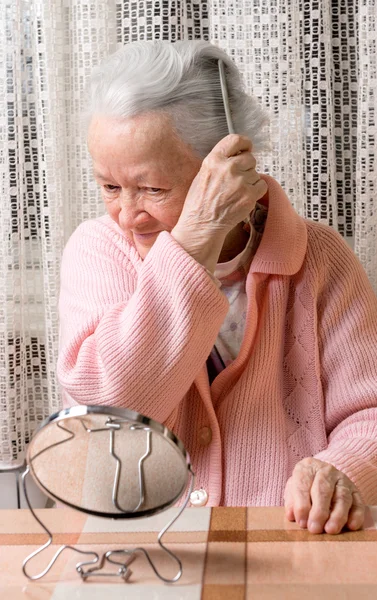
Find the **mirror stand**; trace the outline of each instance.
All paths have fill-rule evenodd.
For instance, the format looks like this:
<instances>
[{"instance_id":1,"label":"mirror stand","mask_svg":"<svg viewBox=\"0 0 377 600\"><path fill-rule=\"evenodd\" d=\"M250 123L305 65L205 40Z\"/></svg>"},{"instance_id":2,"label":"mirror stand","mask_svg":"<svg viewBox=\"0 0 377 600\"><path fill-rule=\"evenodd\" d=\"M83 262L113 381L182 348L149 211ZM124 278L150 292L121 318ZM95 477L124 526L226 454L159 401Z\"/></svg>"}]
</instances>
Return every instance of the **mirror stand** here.
<instances>
[{"instance_id":1,"label":"mirror stand","mask_svg":"<svg viewBox=\"0 0 377 600\"><path fill-rule=\"evenodd\" d=\"M190 480L189 489L185 500L179 511L160 532L157 539L159 545L177 564L179 569L176 575L172 578L166 578L159 573L150 556L147 550L141 547L130 549L121 549L108 551L100 556L95 551L84 551L69 545L62 545L54 555L45 569L37 575L31 575L27 572L26 567L30 560L45 550L53 541L53 535L35 513L30 503L27 491L26 478L30 470L28 465L22 476L22 484L27 505L34 518L44 530L49 537L46 543L28 556L23 562L22 569L25 576L30 580L38 580L48 573L62 552L66 549L72 550L81 554L93 556L92 560L80 562L76 564L76 571L85 582L90 577L101 577L110 576L121 577L126 583L133 572L128 567L135 559L137 554L143 554L157 577L165 583L173 583L179 580L182 574L182 564L179 558L163 544L162 539L164 535L173 524L179 517L187 506L194 484L194 474L189 465ZM117 565L119 568L117 572L107 572L102 570L106 562ZM113 558L120 556L126 557L121 563Z\"/></svg>"}]
</instances>

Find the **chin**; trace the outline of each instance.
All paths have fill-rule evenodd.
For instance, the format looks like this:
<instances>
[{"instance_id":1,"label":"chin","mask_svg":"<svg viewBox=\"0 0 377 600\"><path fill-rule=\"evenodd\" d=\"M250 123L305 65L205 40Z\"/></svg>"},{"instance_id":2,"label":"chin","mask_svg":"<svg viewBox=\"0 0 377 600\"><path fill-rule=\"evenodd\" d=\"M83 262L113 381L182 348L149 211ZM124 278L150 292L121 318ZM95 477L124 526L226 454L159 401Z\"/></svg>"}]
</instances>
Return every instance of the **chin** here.
<instances>
[{"instance_id":1,"label":"chin","mask_svg":"<svg viewBox=\"0 0 377 600\"><path fill-rule=\"evenodd\" d=\"M140 245L140 244L136 242L135 245L138 252L138 253L142 259L146 259L145 258L152 247L154 245L152 244L149 246Z\"/></svg>"},{"instance_id":2,"label":"chin","mask_svg":"<svg viewBox=\"0 0 377 600\"><path fill-rule=\"evenodd\" d=\"M139 254L142 259L144 259L156 241L158 237L158 233L157 235L153 237L146 240L142 240L138 239L134 236L133 241Z\"/></svg>"}]
</instances>

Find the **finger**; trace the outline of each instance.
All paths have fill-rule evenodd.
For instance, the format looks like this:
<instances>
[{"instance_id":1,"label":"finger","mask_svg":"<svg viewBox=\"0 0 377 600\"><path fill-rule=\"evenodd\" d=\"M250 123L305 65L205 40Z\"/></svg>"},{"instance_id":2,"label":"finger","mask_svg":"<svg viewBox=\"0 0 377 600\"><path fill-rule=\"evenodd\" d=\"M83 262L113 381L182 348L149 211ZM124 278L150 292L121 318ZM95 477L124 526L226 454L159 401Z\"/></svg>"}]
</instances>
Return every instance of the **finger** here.
<instances>
[{"instance_id":1,"label":"finger","mask_svg":"<svg viewBox=\"0 0 377 600\"><path fill-rule=\"evenodd\" d=\"M240 152L251 152L252 148L252 143L248 137L235 134L230 134L218 142L218 143L213 150L216 154L219 154L224 157L228 158L232 156L236 156Z\"/></svg>"},{"instance_id":2,"label":"finger","mask_svg":"<svg viewBox=\"0 0 377 600\"><path fill-rule=\"evenodd\" d=\"M358 530L362 528L364 524L365 514L365 507L360 494L358 491L353 491L353 504L349 513L348 517L347 526L350 530L354 531Z\"/></svg>"},{"instance_id":3,"label":"finger","mask_svg":"<svg viewBox=\"0 0 377 600\"><path fill-rule=\"evenodd\" d=\"M312 533L316 534L324 532L324 527L329 518L337 480L337 472L331 465L327 465L318 470L314 479L311 491L311 495L312 507L309 515L308 524L308 530Z\"/></svg>"},{"instance_id":4,"label":"finger","mask_svg":"<svg viewBox=\"0 0 377 600\"><path fill-rule=\"evenodd\" d=\"M292 486L293 508L295 520L302 528L306 528L308 518L311 508L311 499L310 492L314 478L315 472L310 468L299 465L296 465L292 475Z\"/></svg>"},{"instance_id":5,"label":"finger","mask_svg":"<svg viewBox=\"0 0 377 600\"><path fill-rule=\"evenodd\" d=\"M245 179L249 185L254 185L259 181L261 180L260 174L254 169L251 170L246 173L245 178Z\"/></svg>"},{"instance_id":6,"label":"finger","mask_svg":"<svg viewBox=\"0 0 377 600\"><path fill-rule=\"evenodd\" d=\"M339 534L348 521L349 513L353 503L353 494L349 483L343 483L342 480L338 480L335 486L332 502L331 512L329 518L326 523L324 528L327 534Z\"/></svg>"},{"instance_id":7,"label":"finger","mask_svg":"<svg viewBox=\"0 0 377 600\"><path fill-rule=\"evenodd\" d=\"M262 179L259 179L253 186L253 190L256 200L257 201L264 197L268 191L268 187L266 182Z\"/></svg>"},{"instance_id":8,"label":"finger","mask_svg":"<svg viewBox=\"0 0 377 600\"><path fill-rule=\"evenodd\" d=\"M294 513L293 500L291 488L291 477L287 482L284 494L284 500L285 514L286 518L290 521L294 521L295 519Z\"/></svg>"},{"instance_id":9,"label":"finger","mask_svg":"<svg viewBox=\"0 0 377 600\"><path fill-rule=\"evenodd\" d=\"M246 172L251 170L255 170L256 164L256 160L254 156L249 152L243 152L243 153L228 158L228 161L232 162L229 164L230 168L236 172Z\"/></svg>"}]
</instances>

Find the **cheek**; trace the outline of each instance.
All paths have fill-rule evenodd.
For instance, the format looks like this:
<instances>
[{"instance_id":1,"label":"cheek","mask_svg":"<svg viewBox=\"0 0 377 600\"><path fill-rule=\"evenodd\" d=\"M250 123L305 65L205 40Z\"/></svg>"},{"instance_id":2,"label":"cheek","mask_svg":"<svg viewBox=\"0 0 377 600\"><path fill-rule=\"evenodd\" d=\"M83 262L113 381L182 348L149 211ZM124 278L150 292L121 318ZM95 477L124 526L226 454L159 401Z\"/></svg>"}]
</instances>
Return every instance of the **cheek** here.
<instances>
[{"instance_id":1,"label":"cheek","mask_svg":"<svg viewBox=\"0 0 377 600\"><path fill-rule=\"evenodd\" d=\"M169 229L173 229L177 222L181 213L181 210L177 211L170 211L164 215L163 216L159 221L169 228Z\"/></svg>"},{"instance_id":2,"label":"cheek","mask_svg":"<svg viewBox=\"0 0 377 600\"><path fill-rule=\"evenodd\" d=\"M169 203L164 206L156 207L152 215L159 221L167 226L172 229L176 224L181 214L183 207L186 195L177 195L173 198L169 199Z\"/></svg>"},{"instance_id":3,"label":"cheek","mask_svg":"<svg viewBox=\"0 0 377 600\"><path fill-rule=\"evenodd\" d=\"M117 223L119 222L119 218L120 208L118 204L119 203L113 202L109 203L105 202L105 207L107 212L112 219Z\"/></svg>"}]
</instances>

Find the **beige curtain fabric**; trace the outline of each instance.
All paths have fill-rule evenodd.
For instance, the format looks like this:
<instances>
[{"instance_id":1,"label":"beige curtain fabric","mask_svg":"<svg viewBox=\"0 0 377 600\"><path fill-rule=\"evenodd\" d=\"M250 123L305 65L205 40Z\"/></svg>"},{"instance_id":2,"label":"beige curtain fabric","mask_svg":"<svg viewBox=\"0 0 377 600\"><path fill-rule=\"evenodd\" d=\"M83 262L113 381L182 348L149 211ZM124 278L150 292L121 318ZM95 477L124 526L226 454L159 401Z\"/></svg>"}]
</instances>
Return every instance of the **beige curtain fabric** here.
<instances>
[{"instance_id":1,"label":"beige curtain fabric","mask_svg":"<svg viewBox=\"0 0 377 600\"><path fill-rule=\"evenodd\" d=\"M283 184L299 214L331 224L353 245L377 291L376 217L377 213L376 125L377 99L377 0L136 0L0 0L0 204L0 466L6 468L22 463L26 446L36 425L49 414L60 408L60 396L55 373L58 339L57 311L60 259L66 239L81 221L104 213L91 173L91 164L86 149L82 115L85 83L93 67L120 46L138 39L209 39L224 48L240 66L248 91L256 95L270 114L271 153L258 156L260 170L271 174Z\"/></svg>"}]
</instances>

